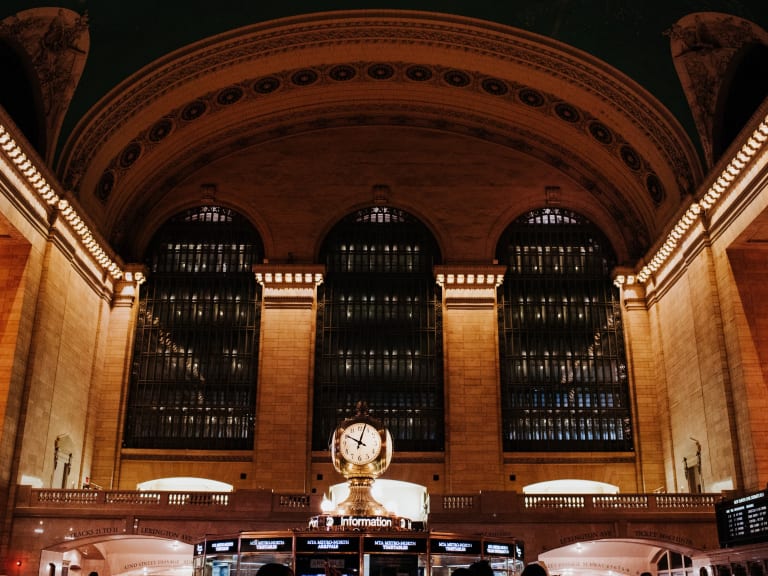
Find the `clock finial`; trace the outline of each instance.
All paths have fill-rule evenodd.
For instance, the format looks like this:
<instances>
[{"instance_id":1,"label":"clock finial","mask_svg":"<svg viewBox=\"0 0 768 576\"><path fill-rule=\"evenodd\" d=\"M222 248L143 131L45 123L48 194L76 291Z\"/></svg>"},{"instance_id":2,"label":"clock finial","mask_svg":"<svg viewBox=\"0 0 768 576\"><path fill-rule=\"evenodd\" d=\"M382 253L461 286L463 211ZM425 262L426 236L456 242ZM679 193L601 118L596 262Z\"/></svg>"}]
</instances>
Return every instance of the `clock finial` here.
<instances>
[{"instance_id":1,"label":"clock finial","mask_svg":"<svg viewBox=\"0 0 768 576\"><path fill-rule=\"evenodd\" d=\"M363 400L359 400L356 404L356 416L364 416L368 415L369 411L367 402Z\"/></svg>"}]
</instances>

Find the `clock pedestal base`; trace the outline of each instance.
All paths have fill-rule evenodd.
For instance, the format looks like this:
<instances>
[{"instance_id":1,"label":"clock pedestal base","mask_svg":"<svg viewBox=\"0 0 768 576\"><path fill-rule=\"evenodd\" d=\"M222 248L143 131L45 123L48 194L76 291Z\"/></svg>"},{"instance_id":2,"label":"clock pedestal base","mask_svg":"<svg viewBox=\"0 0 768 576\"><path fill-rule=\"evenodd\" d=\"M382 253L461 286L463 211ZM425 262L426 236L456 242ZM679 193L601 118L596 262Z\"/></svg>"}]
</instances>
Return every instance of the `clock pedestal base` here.
<instances>
[{"instance_id":1,"label":"clock pedestal base","mask_svg":"<svg viewBox=\"0 0 768 576\"><path fill-rule=\"evenodd\" d=\"M363 516L385 516L389 514L385 507L375 500L370 492L374 481L372 478L349 478L348 481L350 492L347 498L342 502L338 504L334 513L340 515Z\"/></svg>"}]
</instances>

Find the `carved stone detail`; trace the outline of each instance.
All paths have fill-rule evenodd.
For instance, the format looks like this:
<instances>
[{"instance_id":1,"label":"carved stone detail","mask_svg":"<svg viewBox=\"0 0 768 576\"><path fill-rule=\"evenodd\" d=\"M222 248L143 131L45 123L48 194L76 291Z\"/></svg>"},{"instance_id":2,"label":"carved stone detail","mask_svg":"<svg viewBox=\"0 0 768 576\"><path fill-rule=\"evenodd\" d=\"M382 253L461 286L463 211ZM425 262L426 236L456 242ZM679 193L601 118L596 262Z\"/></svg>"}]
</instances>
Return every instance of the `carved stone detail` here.
<instances>
[{"instance_id":1,"label":"carved stone detail","mask_svg":"<svg viewBox=\"0 0 768 576\"><path fill-rule=\"evenodd\" d=\"M30 59L38 80L45 114L45 150L41 151L47 163L52 163L58 137L63 121L83 72L90 45L87 16L63 8L37 8L24 11L0 21L0 35L23 47Z\"/></svg>"},{"instance_id":2,"label":"carved stone detail","mask_svg":"<svg viewBox=\"0 0 768 576\"><path fill-rule=\"evenodd\" d=\"M768 44L768 34L753 23L730 15L715 13L697 13L686 16L673 25L666 33L669 37L673 61L692 113L708 166L712 167L715 161L713 149L713 132L716 120L715 116L719 96L729 76L728 72L734 58L745 45L757 43Z\"/></svg>"}]
</instances>

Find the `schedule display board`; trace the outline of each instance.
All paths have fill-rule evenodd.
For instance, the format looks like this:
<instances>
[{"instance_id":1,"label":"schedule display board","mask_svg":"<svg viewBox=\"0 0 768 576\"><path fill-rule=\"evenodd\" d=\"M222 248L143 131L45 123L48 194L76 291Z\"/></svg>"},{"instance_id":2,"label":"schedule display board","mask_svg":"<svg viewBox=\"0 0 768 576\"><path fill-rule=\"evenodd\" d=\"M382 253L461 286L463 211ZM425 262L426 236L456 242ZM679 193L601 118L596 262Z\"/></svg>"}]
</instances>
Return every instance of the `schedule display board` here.
<instances>
[{"instance_id":1,"label":"schedule display board","mask_svg":"<svg viewBox=\"0 0 768 576\"><path fill-rule=\"evenodd\" d=\"M719 541L721 547L726 548L736 546L768 541L768 494L764 491L738 498L726 500L716 503L715 508Z\"/></svg>"}]
</instances>

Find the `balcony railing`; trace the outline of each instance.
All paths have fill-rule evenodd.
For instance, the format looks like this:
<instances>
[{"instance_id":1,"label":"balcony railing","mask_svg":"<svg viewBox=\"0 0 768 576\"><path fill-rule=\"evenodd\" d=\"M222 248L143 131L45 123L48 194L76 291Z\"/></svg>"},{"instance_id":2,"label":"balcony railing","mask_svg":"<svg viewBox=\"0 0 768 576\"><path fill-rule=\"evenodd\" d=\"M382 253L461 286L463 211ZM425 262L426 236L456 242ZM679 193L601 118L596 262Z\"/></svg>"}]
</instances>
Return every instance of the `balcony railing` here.
<instances>
[{"instance_id":1,"label":"balcony railing","mask_svg":"<svg viewBox=\"0 0 768 576\"><path fill-rule=\"evenodd\" d=\"M98 509L106 514L111 510L130 508L181 516L226 508L228 514L260 512L261 517L296 515L300 518L319 512L322 494L280 494L262 490L242 490L234 492L131 491L115 490L34 489L28 486L20 486L17 494L16 505L17 512L27 509L60 509L64 511L79 508ZM478 494L432 495L430 499L431 514L442 518L501 513L521 516L566 510L570 513L606 514L637 513L686 514L699 513L714 514L714 505L723 496L719 494L670 494L664 493L630 494L521 494L514 492L484 492Z\"/></svg>"},{"instance_id":2,"label":"balcony railing","mask_svg":"<svg viewBox=\"0 0 768 576\"><path fill-rule=\"evenodd\" d=\"M431 501L431 510L443 512L478 512L487 510L484 497L494 502L497 510L520 513L556 510L583 511L591 513L606 511L620 511L676 512L681 513L700 512L713 513L715 503L723 496L719 494L662 494L658 493L642 494L520 494L512 492L489 493L485 491L481 494L461 495L433 495Z\"/></svg>"}]
</instances>

